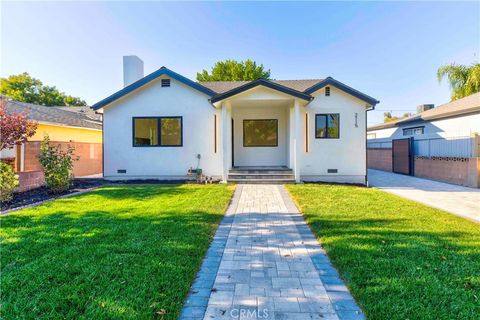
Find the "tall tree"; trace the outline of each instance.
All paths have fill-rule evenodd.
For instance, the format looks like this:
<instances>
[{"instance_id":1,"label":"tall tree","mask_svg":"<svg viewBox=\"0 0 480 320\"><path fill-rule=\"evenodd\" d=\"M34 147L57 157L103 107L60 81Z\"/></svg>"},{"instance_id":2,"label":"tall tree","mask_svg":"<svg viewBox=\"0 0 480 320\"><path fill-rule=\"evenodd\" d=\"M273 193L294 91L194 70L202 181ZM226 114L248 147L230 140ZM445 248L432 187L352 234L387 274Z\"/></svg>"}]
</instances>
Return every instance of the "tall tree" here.
<instances>
[{"instance_id":1,"label":"tall tree","mask_svg":"<svg viewBox=\"0 0 480 320\"><path fill-rule=\"evenodd\" d=\"M17 75L12 75L7 78L0 78L0 93L17 101L31 103L48 106L85 106L87 102L77 97L73 97L61 92L54 86L49 86L45 85L39 80L32 77L27 72Z\"/></svg>"},{"instance_id":2,"label":"tall tree","mask_svg":"<svg viewBox=\"0 0 480 320\"><path fill-rule=\"evenodd\" d=\"M27 119L27 113L7 113L6 108L7 101L5 97L0 97L0 150L13 148L17 144L23 143L30 137L34 135L37 127L37 123Z\"/></svg>"},{"instance_id":3,"label":"tall tree","mask_svg":"<svg viewBox=\"0 0 480 320\"><path fill-rule=\"evenodd\" d=\"M469 66L452 63L452 64L445 65L439 68L437 72L437 76L440 83L444 77L447 77L451 90L451 99L456 100L475 93L480 92L480 63L474 63Z\"/></svg>"},{"instance_id":4,"label":"tall tree","mask_svg":"<svg viewBox=\"0 0 480 320\"><path fill-rule=\"evenodd\" d=\"M204 69L201 73L197 73L197 81L203 82L206 81L238 81L245 80L268 79L270 78L270 69L266 70L263 64L258 65L255 61L248 59L244 61L239 61L228 59L230 60L220 61L215 64L210 73Z\"/></svg>"}]
</instances>

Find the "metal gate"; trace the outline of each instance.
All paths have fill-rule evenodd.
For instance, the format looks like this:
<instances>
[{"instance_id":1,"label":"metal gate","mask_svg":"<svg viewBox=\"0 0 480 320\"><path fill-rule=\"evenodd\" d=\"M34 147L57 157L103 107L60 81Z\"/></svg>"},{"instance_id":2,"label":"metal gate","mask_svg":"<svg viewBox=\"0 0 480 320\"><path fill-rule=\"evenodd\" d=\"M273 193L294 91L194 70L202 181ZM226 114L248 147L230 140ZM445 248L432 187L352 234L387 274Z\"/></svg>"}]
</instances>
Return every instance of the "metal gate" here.
<instances>
[{"instance_id":1,"label":"metal gate","mask_svg":"<svg viewBox=\"0 0 480 320\"><path fill-rule=\"evenodd\" d=\"M397 139L392 141L392 172L399 173L409 175L414 175L413 156L413 138L406 138L404 139Z\"/></svg>"}]
</instances>

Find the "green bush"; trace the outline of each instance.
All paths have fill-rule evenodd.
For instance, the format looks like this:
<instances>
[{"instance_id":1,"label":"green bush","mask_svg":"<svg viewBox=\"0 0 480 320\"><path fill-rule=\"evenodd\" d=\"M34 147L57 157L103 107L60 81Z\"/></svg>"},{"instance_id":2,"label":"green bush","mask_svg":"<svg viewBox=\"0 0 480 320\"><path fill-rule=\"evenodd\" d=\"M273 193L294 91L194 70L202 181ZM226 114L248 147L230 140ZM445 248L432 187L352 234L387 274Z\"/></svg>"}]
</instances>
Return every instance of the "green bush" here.
<instances>
[{"instance_id":1,"label":"green bush","mask_svg":"<svg viewBox=\"0 0 480 320\"><path fill-rule=\"evenodd\" d=\"M60 193L68 190L71 184L72 175L74 147L69 146L66 151L62 151L60 145L56 146L50 144L50 140L47 134L41 144L40 156L39 159L44 171L46 185L50 192L55 193Z\"/></svg>"},{"instance_id":2,"label":"green bush","mask_svg":"<svg viewBox=\"0 0 480 320\"><path fill-rule=\"evenodd\" d=\"M16 175L11 165L5 163L0 161L0 202L7 202L12 200L13 191L19 184L18 179L18 175Z\"/></svg>"}]
</instances>

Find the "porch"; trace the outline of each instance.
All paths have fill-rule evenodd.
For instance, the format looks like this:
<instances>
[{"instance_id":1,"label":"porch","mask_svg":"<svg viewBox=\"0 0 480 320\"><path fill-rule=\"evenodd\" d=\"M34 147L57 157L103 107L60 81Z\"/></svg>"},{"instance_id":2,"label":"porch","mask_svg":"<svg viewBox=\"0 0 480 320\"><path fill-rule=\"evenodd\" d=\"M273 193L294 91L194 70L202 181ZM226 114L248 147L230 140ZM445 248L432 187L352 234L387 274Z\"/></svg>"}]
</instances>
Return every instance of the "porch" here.
<instances>
[{"instance_id":1,"label":"porch","mask_svg":"<svg viewBox=\"0 0 480 320\"><path fill-rule=\"evenodd\" d=\"M214 103L214 107L220 109L221 133L223 160L223 178L224 182L247 183L289 183L300 182L300 158L303 151L305 141L304 136L303 115L306 111L302 110L309 101L266 87L258 86Z\"/></svg>"}]
</instances>

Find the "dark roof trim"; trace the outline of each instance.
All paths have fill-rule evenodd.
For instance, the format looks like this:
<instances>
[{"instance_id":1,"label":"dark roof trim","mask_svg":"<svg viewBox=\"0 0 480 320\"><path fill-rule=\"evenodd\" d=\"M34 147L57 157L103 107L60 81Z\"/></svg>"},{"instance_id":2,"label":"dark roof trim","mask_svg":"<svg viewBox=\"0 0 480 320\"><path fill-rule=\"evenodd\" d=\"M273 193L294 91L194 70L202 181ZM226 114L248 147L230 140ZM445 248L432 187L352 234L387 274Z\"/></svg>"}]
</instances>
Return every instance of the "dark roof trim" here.
<instances>
[{"instance_id":1,"label":"dark roof trim","mask_svg":"<svg viewBox=\"0 0 480 320\"><path fill-rule=\"evenodd\" d=\"M310 94L326 86L331 85L353 96L374 106L380 102L374 98L367 95L334 79L331 77L327 77L326 79L316 84L309 88L304 91L305 93Z\"/></svg>"},{"instance_id":2,"label":"dark roof trim","mask_svg":"<svg viewBox=\"0 0 480 320\"><path fill-rule=\"evenodd\" d=\"M93 110L97 110L111 103L133 91L145 85L163 75L166 75L195 89L211 97L216 95L217 93L207 88L202 85L187 78L165 67L161 67L161 68L124 88L104 99L98 102L91 107Z\"/></svg>"},{"instance_id":3,"label":"dark roof trim","mask_svg":"<svg viewBox=\"0 0 480 320\"><path fill-rule=\"evenodd\" d=\"M263 79L257 79L236 88L230 90L221 94L215 96L210 99L210 102L213 103L217 102L235 95L258 86L264 86L296 97L308 101L312 101L313 97L306 93L298 91L276 83Z\"/></svg>"}]
</instances>

